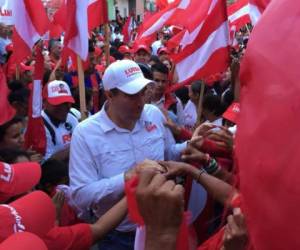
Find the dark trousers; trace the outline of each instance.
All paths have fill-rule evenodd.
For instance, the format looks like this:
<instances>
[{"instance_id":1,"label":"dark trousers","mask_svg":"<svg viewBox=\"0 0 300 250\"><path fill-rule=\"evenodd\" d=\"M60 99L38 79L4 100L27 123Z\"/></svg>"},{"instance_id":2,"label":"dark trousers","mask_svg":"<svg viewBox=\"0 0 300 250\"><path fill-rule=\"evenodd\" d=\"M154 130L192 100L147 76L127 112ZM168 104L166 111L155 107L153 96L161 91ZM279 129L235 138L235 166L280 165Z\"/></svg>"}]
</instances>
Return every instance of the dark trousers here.
<instances>
[{"instance_id":1,"label":"dark trousers","mask_svg":"<svg viewBox=\"0 0 300 250\"><path fill-rule=\"evenodd\" d=\"M98 249L101 250L134 250L135 232L121 232L114 230L113 230L104 237L98 244Z\"/></svg>"}]
</instances>

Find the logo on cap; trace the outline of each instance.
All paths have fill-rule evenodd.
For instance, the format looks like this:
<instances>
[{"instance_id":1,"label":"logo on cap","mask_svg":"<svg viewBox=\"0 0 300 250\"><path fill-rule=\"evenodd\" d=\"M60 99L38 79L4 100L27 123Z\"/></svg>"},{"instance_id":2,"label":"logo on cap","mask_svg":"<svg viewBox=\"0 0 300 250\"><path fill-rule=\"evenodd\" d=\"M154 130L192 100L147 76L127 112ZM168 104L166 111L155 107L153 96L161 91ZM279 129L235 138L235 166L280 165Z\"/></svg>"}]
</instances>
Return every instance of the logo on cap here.
<instances>
[{"instance_id":1,"label":"logo on cap","mask_svg":"<svg viewBox=\"0 0 300 250\"><path fill-rule=\"evenodd\" d=\"M24 232L26 228L25 227L22 223L22 218L18 213L14 207L7 205L3 204L2 206L7 208L11 211L10 212L14 218L15 219L15 223L13 227L13 229L15 233L20 232Z\"/></svg>"},{"instance_id":2,"label":"logo on cap","mask_svg":"<svg viewBox=\"0 0 300 250\"><path fill-rule=\"evenodd\" d=\"M141 73L141 71L139 67L132 67L130 68L125 70L125 73L127 77L130 77L135 74L140 73Z\"/></svg>"}]
</instances>

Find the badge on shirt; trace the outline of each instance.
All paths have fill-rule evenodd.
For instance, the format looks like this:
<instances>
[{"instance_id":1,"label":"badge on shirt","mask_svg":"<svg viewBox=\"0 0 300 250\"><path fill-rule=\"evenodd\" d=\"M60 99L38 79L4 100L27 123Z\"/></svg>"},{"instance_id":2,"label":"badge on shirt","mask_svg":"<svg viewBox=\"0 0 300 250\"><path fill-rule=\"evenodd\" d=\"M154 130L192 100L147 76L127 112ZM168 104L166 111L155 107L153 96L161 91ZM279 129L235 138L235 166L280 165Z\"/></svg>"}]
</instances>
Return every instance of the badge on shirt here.
<instances>
[{"instance_id":1,"label":"badge on shirt","mask_svg":"<svg viewBox=\"0 0 300 250\"><path fill-rule=\"evenodd\" d=\"M145 127L148 132L150 132L158 128L157 127L154 123L153 125L152 122L146 121L145 121Z\"/></svg>"}]
</instances>

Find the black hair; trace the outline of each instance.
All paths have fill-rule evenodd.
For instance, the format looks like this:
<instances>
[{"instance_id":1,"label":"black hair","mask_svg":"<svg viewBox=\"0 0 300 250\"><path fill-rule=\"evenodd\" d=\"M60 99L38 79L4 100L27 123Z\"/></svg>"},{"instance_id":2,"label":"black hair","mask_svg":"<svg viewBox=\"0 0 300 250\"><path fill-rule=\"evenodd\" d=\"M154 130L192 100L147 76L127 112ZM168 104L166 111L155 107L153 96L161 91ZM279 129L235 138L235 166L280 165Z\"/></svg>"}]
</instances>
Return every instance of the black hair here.
<instances>
[{"instance_id":1,"label":"black hair","mask_svg":"<svg viewBox=\"0 0 300 250\"><path fill-rule=\"evenodd\" d=\"M198 81L194 81L191 85L191 89L194 95L195 94L200 95L201 87L203 83L204 85L204 82L200 80L196 80Z\"/></svg>"},{"instance_id":2,"label":"black hair","mask_svg":"<svg viewBox=\"0 0 300 250\"><path fill-rule=\"evenodd\" d=\"M17 158L21 156L24 156L30 159L30 157L28 153L24 150L13 148L4 148L0 150L0 157L2 160L3 161L10 164L16 163Z\"/></svg>"},{"instance_id":3,"label":"black hair","mask_svg":"<svg viewBox=\"0 0 300 250\"><path fill-rule=\"evenodd\" d=\"M23 120L21 117L17 116L15 116L15 117L5 123L1 125L0 126L0 142L2 142L7 129L14 124L24 121Z\"/></svg>"},{"instance_id":4,"label":"black hair","mask_svg":"<svg viewBox=\"0 0 300 250\"><path fill-rule=\"evenodd\" d=\"M47 69L44 71L42 82L43 86L44 86L49 82L50 76L52 72L51 70Z\"/></svg>"},{"instance_id":5,"label":"black hair","mask_svg":"<svg viewBox=\"0 0 300 250\"><path fill-rule=\"evenodd\" d=\"M50 39L49 42L48 46L48 50L50 53L55 44L60 43L60 40L58 39Z\"/></svg>"},{"instance_id":6,"label":"black hair","mask_svg":"<svg viewBox=\"0 0 300 250\"><path fill-rule=\"evenodd\" d=\"M154 61L155 63L155 64L160 62L159 57L154 55L151 55L149 62L150 61Z\"/></svg>"},{"instance_id":7,"label":"black hair","mask_svg":"<svg viewBox=\"0 0 300 250\"><path fill-rule=\"evenodd\" d=\"M211 93L204 95L203 102L203 109L205 109L213 113L217 116L219 116L223 113L222 112L221 100L219 96Z\"/></svg>"},{"instance_id":8,"label":"black hair","mask_svg":"<svg viewBox=\"0 0 300 250\"><path fill-rule=\"evenodd\" d=\"M72 95L75 101L75 102L72 106L77 109L80 110L80 97L79 88L77 87L78 88L73 88L72 91ZM92 90L90 88L86 88L85 93L85 97L86 103L89 103L91 101L92 97Z\"/></svg>"},{"instance_id":9,"label":"black hair","mask_svg":"<svg viewBox=\"0 0 300 250\"><path fill-rule=\"evenodd\" d=\"M47 190L43 189L47 186L55 186L59 184L63 179L68 178L68 166L65 162L49 158L51 159L46 160L42 165L42 173L40 181L38 186L40 190L47 191Z\"/></svg>"},{"instance_id":10,"label":"black hair","mask_svg":"<svg viewBox=\"0 0 300 250\"><path fill-rule=\"evenodd\" d=\"M138 63L139 66L145 78L152 80L153 80L153 75L150 67L146 64L142 63Z\"/></svg>"},{"instance_id":11,"label":"black hair","mask_svg":"<svg viewBox=\"0 0 300 250\"><path fill-rule=\"evenodd\" d=\"M151 67L152 73L155 72L160 72L160 73L168 75L169 74L169 70L166 65L161 62L157 62L159 63L156 63Z\"/></svg>"},{"instance_id":12,"label":"black hair","mask_svg":"<svg viewBox=\"0 0 300 250\"><path fill-rule=\"evenodd\" d=\"M28 100L30 95L30 90L24 86L22 82L17 80L12 80L8 85L11 91L8 96L8 100L10 104L14 103L15 102L23 103L27 103Z\"/></svg>"},{"instance_id":13,"label":"black hair","mask_svg":"<svg viewBox=\"0 0 300 250\"><path fill-rule=\"evenodd\" d=\"M175 91L175 95L180 99L183 105L184 105L189 101L189 97L188 88L185 86Z\"/></svg>"}]
</instances>

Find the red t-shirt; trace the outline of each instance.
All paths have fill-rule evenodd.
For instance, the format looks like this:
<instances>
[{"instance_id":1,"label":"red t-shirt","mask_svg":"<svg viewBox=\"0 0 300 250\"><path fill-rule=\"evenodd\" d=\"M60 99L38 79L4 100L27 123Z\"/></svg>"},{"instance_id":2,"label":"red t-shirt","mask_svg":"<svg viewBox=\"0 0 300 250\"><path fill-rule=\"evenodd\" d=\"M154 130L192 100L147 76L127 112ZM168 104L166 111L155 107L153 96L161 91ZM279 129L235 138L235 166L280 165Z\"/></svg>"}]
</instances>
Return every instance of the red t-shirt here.
<instances>
[{"instance_id":1,"label":"red t-shirt","mask_svg":"<svg viewBox=\"0 0 300 250\"><path fill-rule=\"evenodd\" d=\"M49 250L85 250L89 249L92 245L92 234L91 225L82 223L76 225L65 227L55 227L51 230L49 232L43 239L47 246Z\"/></svg>"}]
</instances>

